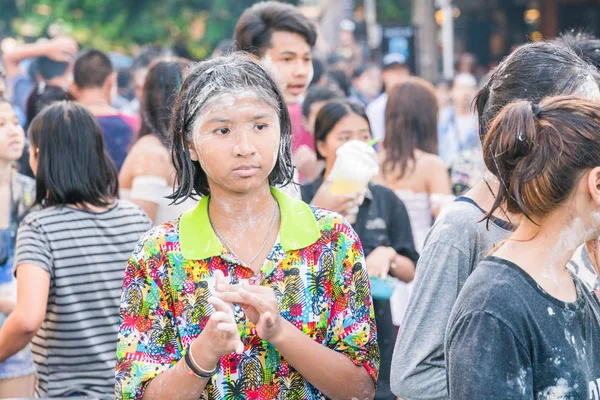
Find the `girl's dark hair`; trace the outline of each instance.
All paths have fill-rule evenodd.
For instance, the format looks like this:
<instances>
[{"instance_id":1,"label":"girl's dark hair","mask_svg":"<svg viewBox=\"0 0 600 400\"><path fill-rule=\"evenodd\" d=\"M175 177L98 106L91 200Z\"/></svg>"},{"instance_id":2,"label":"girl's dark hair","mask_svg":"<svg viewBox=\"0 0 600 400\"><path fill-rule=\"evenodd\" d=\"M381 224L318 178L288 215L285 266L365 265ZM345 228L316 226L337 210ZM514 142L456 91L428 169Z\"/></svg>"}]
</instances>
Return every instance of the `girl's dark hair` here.
<instances>
[{"instance_id":1,"label":"girl's dark hair","mask_svg":"<svg viewBox=\"0 0 600 400\"><path fill-rule=\"evenodd\" d=\"M33 147L37 150L36 195L35 204L43 207L73 205L104 207L110 205L117 196L118 190L117 170L105 150L102 132L95 118L84 106L68 101L61 101L46 107L39 115L34 118L29 129L29 136Z\"/></svg>"},{"instance_id":2,"label":"girl's dark hair","mask_svg":"<svg viewBox=\"0 0 600 400\"><path fill-rule=\"evenodd\" d=\"M317 115L315 122L315 144L326 141L328 135L343 118L351 114L355 114L366 120L369 123L364 107L356 103L346 100L334 100L323 107ZM317 149L317 158L320 160L324 160L324 158ZM318 149L318 145L314 147Z\"/></svg>"},{"instance_id":3,"label":"girl's dark hair","mask_svg":"<svg viewBox=\"0 0 600 400\"><path fill-rule=\"evenodd\" d=\"M541 41L526 44L521 46L503 60L493 73L489 80L477 95L474 102L478 114L480 136L482 143L490 123L503 107L512 102L518 100L537 102L546 97L552 96L577 94L585 98L599 97L598 82L600 82L600 76L597 70L578 56L575 52L560 39L549 41Z\"/></svg>"},{"instance_id":4,"label":"girl's dark hair","mask_svg":"<svg viewBox=\"0 0 600 400\"><path fill-rule=\"evenodd\" d=\"M500 181L499 190L493 206L485 217L490 219L494 211L504 204L509 212L522 214L535 223L533 217L543 217L567 200L577 185L582 172L600 165L600 103L573 96L560 96L546 99L537 105L527 101L519 101L506 106L493 121L484 143L484 157L488 165L492 166L491 171Z\"/></svg>"},{"instance_id":5,"label":"girl's dark hair","mask_svg":"<svg viewBox=\"0 0 600 400\"><path fill-rule=\"evenodd\" d=\"M438 154L438 104L434 86L422 78L412 77L404 83L394 88L389 97L385 111L385 127L386 135L384 141L386 152L382 170L384 174L392 173L398 171L398 179L402 178L407 172L409 161L415 161L415 150L418 149L424 152L434 154Z\"/></svg>"},{"instance_id":6,"label":"girl's dark hair","mask_svg":"<svg viewBox=\"0 0 600 400\"><path fill-rule=\"evenodd\" d=\"M149 69L145 80L141 102L140 112L142 117L142 125L138 137L138 139L146 135L154 133L166 144L169 130L171 111L183 82L183 76L185 68L189 65L189 61L182 59L159 59L152 63Z\"/></svg>"},{"instance_id":7,"label":"girl's dark hair","mask_svg":"<svg viewBox=\"0 0 600 400\"><path fill-rule=\"evenodd\" d=\"M572 30L562 34L560 38L566 45L572 49L584 60L598 69L600 69L600 39L589 33L581 31Z\"/></svg>"},{"instance_id":8,"label":"girl's dark hair","mask_svg":"<svg viewBox=\"0 0 600 400\"><path fill-rule=\"evenodd\" d=\"M26 124L25 129L27 130L33 120L45 107L58 101L67 101L74 100L70 94L59 87L53 86L46 86L43 82L33 89L26 102Z\"/></svg>"},{"instance_id":9,"label":"girl's dark hair","mask_svg":"<svg viewBox=\"0 0 600 400\"><path fill-rule=\"evenodd\" d=\"M210 193L207 177L199 162L191 160L189 146L192 141L193 125L209 102L216 97L230 94L235 95L249 92L253 95L274 107L278 113L281 131L279 152L276 164L269 177L269 184L273 186L285 186L293 181L294 169L292 159L291 142L292 128L289 113L283 96L270 74L249 57L240 52L193 64L186 76L173 108L169 132L169 141L171 146L173 163L176 170L175 192L169 198L179 203L190 197L206 195Z\"/></svg>"}]
</instances>

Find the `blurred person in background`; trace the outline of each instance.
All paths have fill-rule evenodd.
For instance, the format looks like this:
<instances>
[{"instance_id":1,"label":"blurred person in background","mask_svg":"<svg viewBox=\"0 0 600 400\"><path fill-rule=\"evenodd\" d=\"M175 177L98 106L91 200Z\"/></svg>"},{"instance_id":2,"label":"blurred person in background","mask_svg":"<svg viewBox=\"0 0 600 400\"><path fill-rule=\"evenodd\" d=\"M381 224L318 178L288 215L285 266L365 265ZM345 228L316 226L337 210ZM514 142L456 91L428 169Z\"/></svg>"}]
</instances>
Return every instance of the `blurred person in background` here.
<instances>
[{"instance_id":1,"label":"blurred person in background","mask_svg":"<svg viewBox=\"0 0 600 400\"><path fill-rule=\"evenodd\" d=\"M25 136L10 102L0 97L0 327L4 324L8 316L14 310L17 297L17 285L13 272L15 247L19 224L32 205L35 199L35 181L19 173L15 167L17 160L21 157L25 144ZM30 349L25 347L0 364L0 398L28 398L33 396L35 384L35 369Z\"/></svg>"},{"instance_id":2,"label":"blurred person in background","mask_svg":"<svg viewBox=\"0 0 600 400\"><path fill-rule=\"evenodd\" d=\"M363 56L362 51L356 40L355 34L356 26L355 22L347 19L341 21L339 27L339 44L335 49L336 54L344 61L341 65L342 70L349 79L352 75L354 70L360 66L363 62Z\"/></svg>"},{"instance_id":3,"label":"blurred person in background","mask_svg":"<svg viewBox=\"0 0 600 400\"><path fill-rule=\"evenodd\" d=\"M341 97L349 97L351 94L351 84L350 80L342 69L330 69L326 71L322 81L321 86L337 91Z\"/></svg>"},{"instance_id":4,"label":"blurred person in background","mask_svg":"<svg viewBox=\"0 0 600 400\"><path fill-rule=\"evenodd\" d=\"M35 43L19 45L3 55L3 61L8 81L8 88L13 103L23 116L26 111L26 101L34 87L40 88L40 85L55 86L68 91L73 79L73 64L78 52L78 46L76 41L69 37L62 36L48 40L39 40ZM33 60L30 68L34 69L35 82L27 74L21 71L20 63L29 59Z\"/></svg>"},{"instance_id":5,"label":"blurred person in background","mask_svg":"<svg viewBox=\"0 0 600 400\"><path fill-rule=\"evenodd\" d=\"M386 110L386 133L380 156L381 166L378 182L391 189L402 201L408 211L416 250L421 253L428 232L443 205L452 201L449 176L443 163L437 154L437 101L433 86L428 82L420 78L410 78L405 82L396 86L389 95ZM412 289L412 283L401 282L397 285L391 300L394 326L400 326L406 310Z\"/></svg>"},{"instance_id":6,"label":"blurred person in background","mask_svg":"<svg viewBox=\"0 0 600 400\"><path fill-rule=\"evenodd\" d=\"M439 146L439 154L446 166L450 166L453 160L463 151L481 149L478 133L478 128L477 117L472 108L473 101L477 92L477 82L474 76L470 74L459 74L454 79L451 94L452 102L452 106L443 110L440 116L438 136Z\"/></svg>"},{"instance_id":7,"label":"blurred person in background","mask_svg":"<svg viewBox=\"0 0 600 400\"><path fill-rule=\"evenodd\" d=\"M305 92L313 79L312 50L316 42L317 34L314 24L297 8L292 5L271 1L256 4L245 10L238 20L234 34L234 41L238 50L246 52L256 57L261 65L273 74L284 95L293 125L292 146L294 162L298 170L300 181L313 179L318 172L314 142L311 135L303 129L301 105Z\"/></svg>"},{"instance_id":8,"label":"blurred person in background","mask_svg":"<svg viewBox=\"0 0 600 400\"><path fill-rule=\"evenodd\" d=\"M142 130L130 150L119 174L120 198L129 200L141 207L156 225L175 219L186 210L192 208L196 203L193 199L189 199L182 203L175 205L167 197L173 192L175 181L175 172L168 145L168 135L170 124L170 113L182 83L184 70L189 65L189 61L182 59L157 59L149 68L144 86L141 112L144 122Z\"/></svg>"},{"instance_id":9,"label":"blurred person in background","mask_svg":"<svg viewBox=\"0 0 600 400\"><path fill-rule=\"evenodd\" d=\"M380 95L382 86L381 71L378 67L372 64L368 64L359 67L354 70L352 77L352 86L350 90L350 99L360 104L365 107L378 96Z\"/></svg>"},{"instance_id":10,"label":"blurred person in background","mask_svg":"<svg viewBox=\"0 0 600 400\"><path fill-rule=\"evenodd\" d=\"M385 91L369 104L366 109L366 112L370 122L373 136L381 142L385 139L385 112L388 96L395 86L407 80L411 74L410 68L406 63L406 59L404 55L395 53L391 53L384 56L382 63L383 65L381 75L381 79L383 82Z\"/></svg>"},{"instance_id":11,"label":"blurred person in background","mask_svg":"<svg viewBox=\"0 0 600 400\"><path fill-rule=\"evenodd\" d=\"M17 353L31 341L38 376L36 397L85 396L111 400L114 395L114 374L118 325L118 308L125 264L140 236L151 227L151 222L140 208L128 202L117 200L117 170L104 149L102 132L94 116L83 106L73 102L63 101L48 106L32 122L29 130L31 165L36 175L36 209L26 216L19 227L14 265L18 288L16 306L0 330L0 362Z\"/></svg>"},{"instance_id":12,"label":"blurred person in background","mask_svg":"<svg viewBox=\"0 0 600 400\"><path fill-rule=\"evenodd\" d=\"M91 49L80 55L75 62L74 71L74 83L71 88L71 92L76 100L87 107L96 117L103 133L105 146L119 172L121 168L131 143L134 138L134 131L135 123L134 118L125 115L112 107L113 91L116 87L117 75L114 71L110 60L106 54L96 49Z\"/></svg>"},{"instance_id":13,"label":"blurred person in background","mask_svg":"<svg viewBox=\"0 0 600 400\"><path fill-rule=\"evenodd\" d=\"M316 117L318 113L322 108L325 105L332 100L340 98L339 93L325 87L314 86L309 88L303 101L302 106L303 123L305 130L311 134L314 138L314 130Z\"/></svg>"},{"instance_id":14,"label":"blurred person in background","mask_svg":"<svg viewBox=\"0 0 600 400\"><path fill-rule=\"evenodd\" d=\"M439 113L443 113L447 112L446 109L452 106L452 80L443 78L436 81L435 86L436 94L438 102L438 107Z\"/></svg>"},{"instance_id":15,"label":"blurred person in background","mask_svg":"<svg viewBox=\"0 0 600 400\"><path fill-rule=\"evenodd\" d=\"M302 200L317 207L332 209L349 219L361 242L365 253L367 270L371 278L386 279L389 275L405 282L412 281L418 256L414 246L410 221L404 204L390 189L370 182L364 193L357 193L353 196L337 196L329 193L329 178L336 160L336 152L343 145L349 141L369 142L372 138L368 119L361 105L344 100L333 100L324 106L317 115L315 126L315 140L319 156L325 163L325 171L314 181L301 186ZM377 391L375 399L395 400L390 388L390 368L396 332L392 319L389 296L380 299L374 292L373 304L375 309L377 328L377 340L380 348L381 360ZM351 210L356 206L359 210ZM374 151L372 156L377 157Z\"/></svg>"}]
</instances>

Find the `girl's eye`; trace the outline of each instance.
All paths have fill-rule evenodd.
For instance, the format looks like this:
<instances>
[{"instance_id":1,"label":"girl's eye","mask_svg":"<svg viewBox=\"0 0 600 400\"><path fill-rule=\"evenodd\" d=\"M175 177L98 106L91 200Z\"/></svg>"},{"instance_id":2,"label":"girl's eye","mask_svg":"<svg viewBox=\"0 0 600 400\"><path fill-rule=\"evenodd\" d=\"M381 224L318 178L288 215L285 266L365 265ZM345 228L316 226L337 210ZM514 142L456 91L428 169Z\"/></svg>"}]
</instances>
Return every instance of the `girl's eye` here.
<instances>
[{"instance_id":1,"label":"girl's eye","mask_svg":"<svg viewBox=\"0 0 600 400\"><path fill-rule=\"evenodd\" d=\"M257 130L261 131L265 129L268 125L266 124L260 123L262 124L256 124L255 127Z\"/></svg>"},{"instance_id":2,"label":"girl's eye","mask_svg":"<svg viewBox=\"0 0 600 400\"><path fill-rule=\"evenodd\" d=\"M225 135L229 133L230 131L230 129L228 128L219 128L214 132L220 135Z\"/></svg>"}]
</instances>

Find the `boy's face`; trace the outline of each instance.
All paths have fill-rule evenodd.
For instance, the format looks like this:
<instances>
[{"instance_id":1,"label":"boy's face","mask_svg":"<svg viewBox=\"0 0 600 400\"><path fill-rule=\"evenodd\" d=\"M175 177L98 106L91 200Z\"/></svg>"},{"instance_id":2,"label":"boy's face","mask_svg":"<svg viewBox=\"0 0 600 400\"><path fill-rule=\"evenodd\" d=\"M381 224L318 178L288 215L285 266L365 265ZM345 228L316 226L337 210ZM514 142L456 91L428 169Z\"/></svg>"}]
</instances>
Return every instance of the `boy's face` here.
<instances>
[{"instance_id":1,"label":"boy's face","mask_svg":"<svg viewBox=\"0 0 600 400\"><path fill-rule=\"evenodd\" d=\"M311 49L305 38L298 34L284 31L277 31L272 33L271 42L271 46L267 48L261 60L261 64L274 75L275 79L283 93L286 103L291 104L299 103L309 84L313 76L312 56Z\"/></svg>"}]
</instances>

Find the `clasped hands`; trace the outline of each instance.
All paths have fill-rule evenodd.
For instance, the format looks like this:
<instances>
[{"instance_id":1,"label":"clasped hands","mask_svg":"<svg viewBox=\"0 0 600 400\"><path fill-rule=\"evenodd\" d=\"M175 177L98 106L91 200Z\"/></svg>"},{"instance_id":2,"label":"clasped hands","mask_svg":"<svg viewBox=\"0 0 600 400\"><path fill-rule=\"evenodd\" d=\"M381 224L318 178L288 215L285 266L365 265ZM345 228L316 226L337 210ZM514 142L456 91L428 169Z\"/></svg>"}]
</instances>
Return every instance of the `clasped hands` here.
<instances>
[{"instance_id":1,"label":"clasped hands","mask_svg":"<svg viewBox=\"0 0 600 400\"><path fill-rule=\"evenodd\" d=\"M202 338L208 340L216 356L222 356L234 352L241 354L244 348L234 315L234 304L238 304L244 311L248 320L255 325L258 336L262 339L274 344L277 340L278 335L282 334L283 319L280 315L277 299L272 289L264 286L238 285L228 284L222 271L218 270L214 272L216 281L214 295L207 300L214 306L215 310L201 335Z\"/></svg>"}]
</instances>

